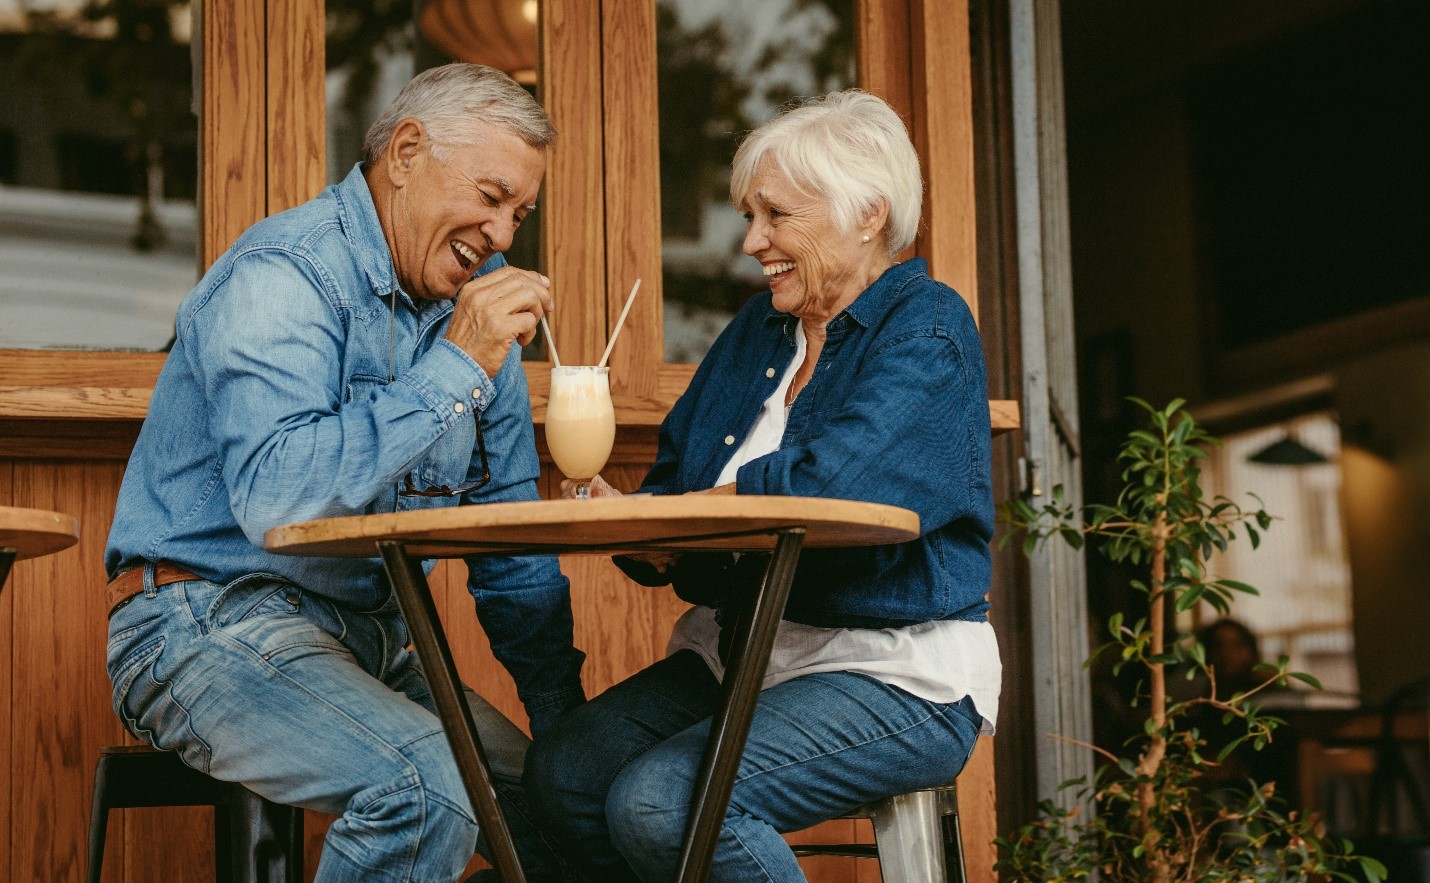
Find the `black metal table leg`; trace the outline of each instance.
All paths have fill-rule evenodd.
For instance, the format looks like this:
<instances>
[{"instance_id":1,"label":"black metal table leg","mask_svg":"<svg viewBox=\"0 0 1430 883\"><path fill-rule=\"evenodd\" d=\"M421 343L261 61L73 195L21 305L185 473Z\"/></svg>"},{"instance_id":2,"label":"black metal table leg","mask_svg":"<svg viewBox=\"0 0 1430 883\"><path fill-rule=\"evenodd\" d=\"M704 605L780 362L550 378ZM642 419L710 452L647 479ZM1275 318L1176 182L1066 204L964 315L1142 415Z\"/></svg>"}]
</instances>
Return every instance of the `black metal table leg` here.
<instances>
[{"instance_id":1,"label":"black metal table leg","mask_svg":"<svg viewBox=\"0 0 1430 883\"><path fill-rule=\"evenodd\" d=\"M722 684L721 708L714 717L694 794L677 875L680 883L703 883L707 878L762 683L775 633L783 614L805 534L804 528L789 528L778 531L777 541L759 588L749 602L748 611L727 611L736 615L729 663Z\"/></svg>"},{"instance_id":2,"label":"black metal table leg","mask_svg":"<svg viewBox=\"0 0 1430 883\"><path fill-rule=\"evenodd\" d=\"M499 806L482 746L458 677L453 657L443 631L420 560L408 555L402 543L395 541L380 541L377 545L429 683L438 712L482 832L492 853L493 865L503 883L526 883L508 826Z\"/></svg>"},{"instance_id":3,"label":"black metal table leg","mask_svg":"<svg viewBox=\"0 0 1430 883\"><path fill-rule=\"evenodd\" d=\"M0 548L0 589L3 589L9 573L18 553L16 548Z\"/></svg>"}]
</instances>

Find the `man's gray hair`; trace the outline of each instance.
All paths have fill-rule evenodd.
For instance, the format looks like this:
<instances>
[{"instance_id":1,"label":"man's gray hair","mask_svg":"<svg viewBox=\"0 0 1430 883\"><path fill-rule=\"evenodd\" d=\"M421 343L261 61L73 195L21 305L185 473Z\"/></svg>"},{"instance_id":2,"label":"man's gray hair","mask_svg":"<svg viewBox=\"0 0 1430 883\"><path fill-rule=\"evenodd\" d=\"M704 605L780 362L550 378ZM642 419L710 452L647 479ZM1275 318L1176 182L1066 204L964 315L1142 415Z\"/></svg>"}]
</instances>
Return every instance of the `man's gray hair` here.
<instances>
[{"instance_id":1,"label":"man's gray hair","mask_svg":"<svg viewBox=\"0 0 1430 883\"><path fill-rule=\"evenodd\" d=\"M406 84L394 100L369 128L362 145L367 163L374 163L387 147L399 123L406 118L416 119L425 128L440 156L441 147L471 144L472 122L480 121L507 129L533 148L545 148L554 141L556 133L545 110L518 84L504 73L487 66L467 63L452 63L423 71Z\"/></svg>"},{"instance_id":2,"label":"man's gray hair","mask_svg":"<svg viewBox=\"0 0 1430 883\"><path fill-rule=\"evenodd\" d=\"M921 216L923 186L918 157L901 119L886 102L861 90L851 89L803 100L750 133L739 147L733 161L730 195L737 207L747 195L756 171L763 160L770 159L804 194L826 200L834 224L843 232L852 232L884 199L889 205L887 236L890 257L913 243Z\"/></svg>"}]
</instances>

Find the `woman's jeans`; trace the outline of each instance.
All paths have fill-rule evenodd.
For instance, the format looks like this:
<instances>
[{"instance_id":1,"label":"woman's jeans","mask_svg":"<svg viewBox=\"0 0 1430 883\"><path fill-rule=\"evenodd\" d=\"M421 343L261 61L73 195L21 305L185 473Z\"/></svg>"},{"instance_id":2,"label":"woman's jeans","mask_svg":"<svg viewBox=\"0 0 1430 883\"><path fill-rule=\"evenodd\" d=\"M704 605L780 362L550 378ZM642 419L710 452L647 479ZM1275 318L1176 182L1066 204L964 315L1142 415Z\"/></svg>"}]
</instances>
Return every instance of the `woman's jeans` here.
<instances>
[{"instance_id":1,"label":"woman's jeans","mask_svg":"<svg viewBox=\"0 0 1430 883\"><path fill-rule=\"evenodd\" d=\"M327 835L316 881L451 881L459 878L478 844L478 827L417 658L405 648L408 636L394 599L375 611L355 611L271 575L254 574L224 586L196 580L155 587L150 567L144 592L116 611L109 623L108 665L116 711L131 732L158 748L177 751L185 763L220 780L240 782L268 800L338 815ZM535 832L519 799L519 779L528 740L511 722L469 690L468 699L510 823L530 879L555 878L554 856Z\"/></svg>"},{"instance_id":2,"label":"woman's jeans","mask_svg":"<svg viewBox=\"0 0 1430 883\"><path fill-rule=\"evenodd\" d=\"M804 881L797 859L779 834L809 827L876 799L952 781L964 765L976 741L981 721L969 699L946 705L930 702L863 675L840 672L802 676L761 693L715 854L710 881ZM670 881L675 877L691 797L721 687L703 661L691 651L682 651L642 671L566 715L531 747L526 766L527 795L548 830L560 834L573 862L595 880Z\"/></svg>"}]
</instances>

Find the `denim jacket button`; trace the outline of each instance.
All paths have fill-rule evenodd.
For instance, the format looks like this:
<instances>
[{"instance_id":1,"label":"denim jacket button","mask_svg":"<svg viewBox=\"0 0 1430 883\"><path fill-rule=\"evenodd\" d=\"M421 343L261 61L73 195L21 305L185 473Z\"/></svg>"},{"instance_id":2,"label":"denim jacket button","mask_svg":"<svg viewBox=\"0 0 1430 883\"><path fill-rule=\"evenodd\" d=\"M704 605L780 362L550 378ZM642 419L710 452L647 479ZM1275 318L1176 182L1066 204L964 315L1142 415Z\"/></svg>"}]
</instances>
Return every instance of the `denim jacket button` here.
<instances>
[{"instance_id":1,"label":"denim jacket button","mask_svg":"<svg viewBox=\"0 0 1430 883\"><path fill-rule=\"evenodd\" d=\"M724 442L727 446L729 445L733 445L735 441L735 437L732 435L727 435L724 440Z\"/></svg>"},{"instance_id":2,"label":"denim jacket button","mask_svg":"<svg viewBox=\"0 0 1430 883\"><path fill-rule=\"evenodd\" d=\"M776 372L774 368L772 367L767 369L765 377L769 378L773 378Z\"/></svg>"},{"instance_id":3,"label":"denim jacket button","mask_svg":"<svg viewBox=\"0 0 1430 883\"><path fill-rule=\"evenodd\" d=\"M465 406L461 401L454 403L453 407L455 412L459 414L465 410Z\"/></svg>"}]
</instances>

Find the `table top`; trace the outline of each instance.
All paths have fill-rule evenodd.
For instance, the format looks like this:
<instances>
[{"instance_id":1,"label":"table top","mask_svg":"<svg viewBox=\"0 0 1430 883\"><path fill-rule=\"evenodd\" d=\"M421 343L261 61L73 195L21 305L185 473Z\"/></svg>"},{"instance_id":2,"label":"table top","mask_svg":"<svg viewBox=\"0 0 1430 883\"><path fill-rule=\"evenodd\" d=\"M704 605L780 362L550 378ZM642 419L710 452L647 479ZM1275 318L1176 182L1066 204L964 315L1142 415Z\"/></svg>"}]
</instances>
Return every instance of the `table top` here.
<instances>
[{"instance_id":1,"label":"table top","mask_svg":"<svg viewBox=\"0 0 1430 883\"><path fill-rule=\"evenodd\" d=\"M79 537L79 521L72 516L52 511L5 506L0 506L0 548L13 548L17 550L17 559L21 560L58 552L75 544Z\"/></svg>"},{"instance_id":2,"label":"table top","mask_svg":"<svg viewBox=\"0 0 1430 883\"><path fill-rule=\"evenodd\" d=\"M265 547L274 553L326 557L374 557L376 540L403 540L410 554L428 558L457 557L474 552L585 552L605 554L652 549L689 550L710 549L757 551L773 547L772 530L802 526L806 531L804 547L847 547L903 543L919 535L918 515L912 511L882 504L822 498L691 494L678 496L631 495L587 500L553 500L485 504L316 520L274 528L265 535Z\"/></svg>"}]
</instances>

